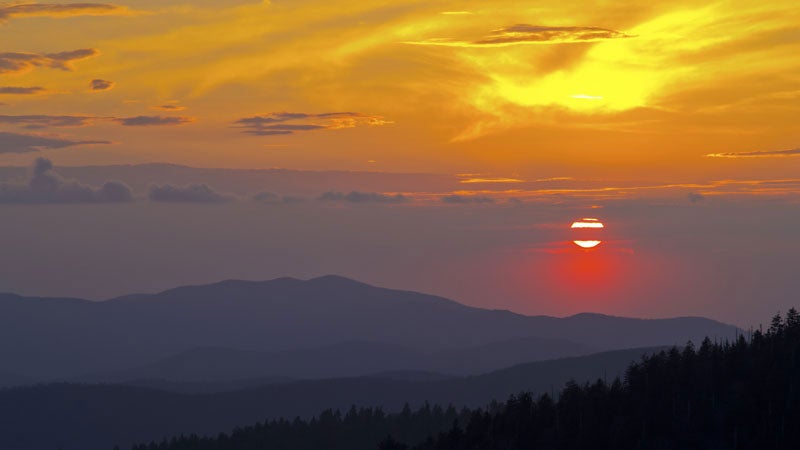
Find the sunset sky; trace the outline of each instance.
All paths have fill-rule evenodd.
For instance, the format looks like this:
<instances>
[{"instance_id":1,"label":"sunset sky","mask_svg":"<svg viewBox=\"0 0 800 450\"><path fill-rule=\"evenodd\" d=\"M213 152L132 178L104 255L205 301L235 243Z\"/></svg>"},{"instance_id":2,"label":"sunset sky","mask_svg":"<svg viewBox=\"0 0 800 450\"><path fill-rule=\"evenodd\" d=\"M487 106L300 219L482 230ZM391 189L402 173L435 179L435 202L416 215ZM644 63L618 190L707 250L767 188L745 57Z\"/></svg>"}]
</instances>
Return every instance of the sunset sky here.
<instances>
[{"instance_id":1,"label":"sunset sky","mask_svg":"<svg viewBox=\"0 0 800 450\"><path fill-rule=\"evenodd\" d=\"M2 244L16 250L0 262L0 290L97 298L233 277L261 278L337 273L394 287L426 290L480 306L509 308L526 313L568 314L585 310L651 316L704 314L745 324L750 313L775 312L791 302L783 297L800 287L789 269L800 262L797 228L800 224L800 14L796 1L519 2L505 1L138 0L109 3L0 2L0 166L27 167L45 156L58 171L60 167L168 163L203 168L327 171L419 174L395 183L390 175L316 183L245 184L234 171L215 182L200 172L185 179L77 171L68 177L99 187L105 179L123 181L86 195L108 201L120 190L132 189L133 205L19 204L24 193L0 205ZM606 260L575 262L553 243L572 239L553 232L579 218L598 216L607 224ZM163 208L149 183L206 184L214 205L185 205L190 213ZM279 224L265 223L250 198L262 190L282 199ZM167 223L180 224L172 263L152 231ZM77 244L92 227L119 234L129 244L108 247L107 242ZM111 277L102 266L113 253L131 259ZM25 226L35 220L64 226L43 237ZM296 240L307 260L276 247ZM209 263L221 249L241 249L222 258L226 266ZM260 228L274 233L265 241L248 246ZM328 233L336 240L326 249L314 240ZM481 281L459 282L458 274L481 274ZM17 184L24 174L8 171L4 181ZM127 278L118 274L146 266L151 268ZM575 301L588 296L606 299L597 303ZM307 221L340 226L333 231ZM739 309L723 306L734 297Z\"/></svg>"}]
</instances>

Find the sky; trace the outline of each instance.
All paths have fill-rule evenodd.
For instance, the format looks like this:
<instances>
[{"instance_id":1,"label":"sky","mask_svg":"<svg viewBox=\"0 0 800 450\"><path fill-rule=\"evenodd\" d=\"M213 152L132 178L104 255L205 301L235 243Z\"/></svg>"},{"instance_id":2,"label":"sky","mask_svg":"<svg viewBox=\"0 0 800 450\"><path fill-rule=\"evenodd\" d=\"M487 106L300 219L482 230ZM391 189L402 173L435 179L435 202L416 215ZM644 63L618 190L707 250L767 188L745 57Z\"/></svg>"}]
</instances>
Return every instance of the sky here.
<instances>
[{"instance_id":1,"label":"sky","mask_svg":"<svg viewBox=\"0 0 800 450\"><path fill-rule=\"evenodd\" d=\"M438 293L472 305L536 314L564 315L588 310L646 317L705 315L747 326L791 305L799 284L791 268L797 267L800 178L800 11L792 1L515 2L427 1L351 1L140 0L109 3L1 2L0 7L0 233L0 289L35 295L72 295L97 299L233 277L256 279L336 273L388 286ZM602 245L592 253L570 247L569 223L581 217L598 217L606 224Z\"/></svg>"}]
</instances>

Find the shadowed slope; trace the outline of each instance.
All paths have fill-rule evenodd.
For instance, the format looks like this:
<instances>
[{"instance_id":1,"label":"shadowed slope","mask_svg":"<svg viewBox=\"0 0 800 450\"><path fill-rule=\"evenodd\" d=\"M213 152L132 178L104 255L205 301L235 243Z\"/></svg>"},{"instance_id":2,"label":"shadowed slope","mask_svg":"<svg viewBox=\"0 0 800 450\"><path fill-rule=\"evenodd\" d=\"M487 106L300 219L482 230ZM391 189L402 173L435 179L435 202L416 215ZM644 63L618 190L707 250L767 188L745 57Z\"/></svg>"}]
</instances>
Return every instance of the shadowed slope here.
<instances>
[{"instance_id":1,"label":"shadowed slope","mask_svg":"<svg viewBox=\"0 0 800 450\"><path fill-rule=\"evenodd\" d=\"M0 448L23 450L58 448L65 450L107 450L118 444L124 449L134 442L147 442L167 436L192 433L213 435L236 426L278 417L309 417L327 408L347 409L352 405L381 407L388 411L399 411L407 401L414 407L427 402L446 405L452 403L457 406L482 406L494 399L502 400L525 389L543 393L560 388L570 377L582 382L619 374L627 365L653 349L631 349L587 356L526 364L475 377L444 379L440 381L415 381L413 377L391 374L369 377L303 381L268 385L244 390L201 395L189 395L129 386L60 384L0 390Z\"/></svg>"}]
</instances>

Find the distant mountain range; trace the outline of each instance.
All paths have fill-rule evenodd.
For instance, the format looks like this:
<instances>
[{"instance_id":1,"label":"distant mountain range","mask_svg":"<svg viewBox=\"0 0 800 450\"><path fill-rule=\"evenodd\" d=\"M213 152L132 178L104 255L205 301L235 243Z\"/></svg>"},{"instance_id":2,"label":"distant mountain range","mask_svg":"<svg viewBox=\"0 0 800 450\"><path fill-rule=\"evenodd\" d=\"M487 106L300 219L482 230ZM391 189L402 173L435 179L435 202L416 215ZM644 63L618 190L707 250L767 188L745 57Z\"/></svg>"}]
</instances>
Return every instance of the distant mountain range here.
<instances>
[{"instance_id":1,"label":"distant mountain range","mask_svg":"<svg viewBox=\"0 0 800 450\"><path fill-rule=\"evenodd\" d=\"M328 276L305 281L289 278L258 282L231 280L209 285L181 287L152 295L132 295L100 302L66 298L29 298L0 293L0 358L10 375L0 377L6 385L32 381L65 380L121 382L127 380L159 380L183 382L219 382L258 378L311 378L356 376L388 371L415 371L462 375L482 373L523 362L579 355L608 350L699 342L704 336L733 337L737 328L708 319L692 317L649 320L623 318L592 314L581 314L564 318L519 315L508 311L473 308L439 297L413 292L379 288L337 276Z\"/></svg>"},{"instance_id":2,"label":"distant mountain range","mask_svg":"<svg viewBox=\"0 0 800 450\"><path fill-rule=\"evenodd\" d=\"M493 400L506 400L509 395L528 390L539 394L559 391L567 380L574 379L580 383L622 375L629 363L659 348L641 348L601 353L587 356L529 363L473 377L447 377L421 373L389 373L367 377L298 381L262 380L268 384L242 389L227 385L167 384L159 386L175 392L138 386L54 384L0 390L0 448L19 450L59 449L64 450L110 450L115 444L125 449L135 442L159 441L164 437L193 433L209 435L272 418L309 417L329 408L348 410L352 405L381 407L388 412L398 412L406 402L415 407L425 403L461 406L484 406ZM221 392L190 395L185 393L193 390Z\"/></svg>"},{"instance_id":3,"label":"distant mountain range","mask_svg":"<svg viewBox=\"0 0 800 450\"><path fill-rule=\"evenodd\" d=\"M217 348L200 348L191 350L138 367L114 372L81 376L77 380L86 381L119 382L133 379L176 380L192 382L227 381L279 373L282 377L303 378L321 378L363 375L384 372L421 371L458 375L477 374L517 364L523 361L536 361L561 357L583 355L597 352L596 348L564 340L531 337L512 339L486 344L443 350L426 351L398 345L367 342L349 342L309 349L274 352L264 352Z\"/></svg>"}]
</instances>

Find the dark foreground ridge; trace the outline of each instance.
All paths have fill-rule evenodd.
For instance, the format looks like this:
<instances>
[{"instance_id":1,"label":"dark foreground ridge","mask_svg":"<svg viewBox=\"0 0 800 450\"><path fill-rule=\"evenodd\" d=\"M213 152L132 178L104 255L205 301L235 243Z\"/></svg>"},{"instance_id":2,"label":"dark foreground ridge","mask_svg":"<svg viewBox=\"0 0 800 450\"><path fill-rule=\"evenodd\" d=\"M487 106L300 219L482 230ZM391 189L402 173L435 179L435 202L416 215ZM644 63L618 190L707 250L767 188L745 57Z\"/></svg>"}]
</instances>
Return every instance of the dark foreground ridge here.
<instances>
[{"instance_id":1,"label":"dark foreground ridge","mask_svg":"<svg viewBox=\"0 0 800 450\"><path fill-rule=\"evenodd\" d=\"M613 377L623 373L628 364L645 354L660 350L639 348L602 353L586 356L528 363L473 377L440 377L399 372L379 374L367 377L296 381L265 380L268 384L241 390L189 395L177 393L195 390L197 386L170 386L171 392L134 386L55 384L0 390L0 449L29 450L55 449L64 450L107 450L117 444L126 449L134 443L183 434L213 436L239 425L280 418L309 419L324 409L379 408L388 412L398 412L406 402L416 408L426 403L478 408L521 391L550 392L559 388L571 378L584 382L606 376Z\"/></svg>"},{"instance_id":2,"label":"dark foreground ridge","mask_svg":"<svg viewBox=\"0 0 800 450\"><path fill-rule=\"evenodd\" d=\"M246 449L309 450L314 449L447 450L572 449L793 449L800 448L800 346L800 318L793 308L784 320L777 315L766 333L756 331L748 338L741 336L733 342L714 343L706 338L696 350L693 345L663 351L630 365L623 378L608 383L601 379L587 384L568 383L556 400L547 394L536 397L526 392L484 409L465 410L425 406L413 413L408 407L398 414L387 414L375 409L352 409L345 414L335 411L326 411L310 421L269 421L210 438L183 436L162 442L135 446L133 450L237 450Z\"/></svg>"}]
</instances>

